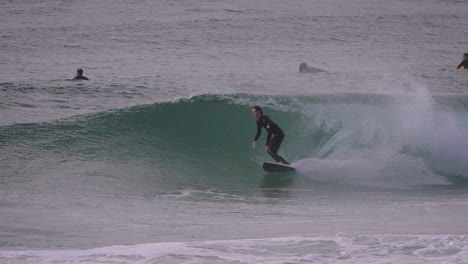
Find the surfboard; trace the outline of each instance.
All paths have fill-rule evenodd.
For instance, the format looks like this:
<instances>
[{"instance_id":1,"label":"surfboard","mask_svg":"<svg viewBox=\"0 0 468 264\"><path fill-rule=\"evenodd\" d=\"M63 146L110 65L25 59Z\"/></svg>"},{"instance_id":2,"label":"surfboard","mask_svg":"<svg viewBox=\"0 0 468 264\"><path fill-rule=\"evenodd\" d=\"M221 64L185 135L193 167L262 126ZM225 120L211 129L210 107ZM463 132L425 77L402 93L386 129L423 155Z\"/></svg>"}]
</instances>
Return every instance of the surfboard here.
<instances>
[{"instance_id":1,"label":"surfboard","mask_svg":"<svg viewBox=\"0 0 468 264\"><path fill-rule=\"evenodd\" d=\"M262 167L265 171L270 172L288 172L295 171L295 168L289 165L287 165L276 163L264 162Z\"/></svg>"}]
</instances>

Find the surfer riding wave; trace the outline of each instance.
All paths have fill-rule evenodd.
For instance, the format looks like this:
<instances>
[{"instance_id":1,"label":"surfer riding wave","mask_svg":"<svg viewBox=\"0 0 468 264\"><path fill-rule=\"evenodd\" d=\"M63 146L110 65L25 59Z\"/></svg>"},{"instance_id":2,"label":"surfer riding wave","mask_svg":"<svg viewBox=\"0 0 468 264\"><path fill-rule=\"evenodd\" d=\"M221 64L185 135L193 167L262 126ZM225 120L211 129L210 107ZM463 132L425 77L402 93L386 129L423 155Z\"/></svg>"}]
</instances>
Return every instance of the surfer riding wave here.
<instances>
[{"instance_id":1,"label":"surfer riding wave","mask_svg":"<svg viewBox=\"0 0 468 264\"><path fill-rule=\"evenodd\" d=\"M262 131L262 127L266 129L267 133L267 139L265 149L273 158L277 163L289 165L289 163L281 156L277 153L283 140L285 136L284 133L279 126L275 123L267 116L263 115L263 112L260 106L254 106L252 109L252 114L255 119L257 124L257 132L255 137L252 143L252 147L256 149L256 142L259 138Z\"/></svg>"}]
</instances>

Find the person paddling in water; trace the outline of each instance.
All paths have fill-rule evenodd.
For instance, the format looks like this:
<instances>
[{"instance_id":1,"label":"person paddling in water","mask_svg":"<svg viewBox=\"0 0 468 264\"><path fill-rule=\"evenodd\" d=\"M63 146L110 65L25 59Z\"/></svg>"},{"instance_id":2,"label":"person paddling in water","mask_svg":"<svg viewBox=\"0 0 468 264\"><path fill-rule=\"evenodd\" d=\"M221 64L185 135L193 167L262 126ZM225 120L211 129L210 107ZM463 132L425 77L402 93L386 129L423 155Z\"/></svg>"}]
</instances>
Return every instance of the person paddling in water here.
<instances>
[{"instance_id":1,"label":"person paddling in water","mask_svg":"<svg viewBox=\"0 0 468 264\"><path fill-rule=\"evenodd\" d=\"M281 144L285 137L284 133L279 126L275 123L267 116L263 115L262 109L258 106L254 106L252 109L252 116L256 119L257 127L257 132L255 137L252 143L252 147L256 149L256 142L259 138L262 131L262 127L266 129L267 133L268 133L267 138L265 150L272 156L275 161L281 164L290 165L287 161L277 153Z\"/></svg>"},{"instance_id":2,"label":"person paddling in water","mask_svg":"<svg viewBox=\"0 0 468 264\"><path fill-rule=\"evenodd\" d=\"M463 56L463 60L457 67L457 69L463 69L468 70L468 53L464 53Z\"/></svg>"},{"instance_id":3,"label":"person paddling in water","mask_svg":"<svg viewBox=\"0 0 468 264\"><path fill-rule=\"evenodd\" d=\"M76 76L72 79L75 80L90 80L87 77L83 76L83 71L84 73L83 69L79 68L78 68L76 72Z\"/></svg>"}]
</instances>

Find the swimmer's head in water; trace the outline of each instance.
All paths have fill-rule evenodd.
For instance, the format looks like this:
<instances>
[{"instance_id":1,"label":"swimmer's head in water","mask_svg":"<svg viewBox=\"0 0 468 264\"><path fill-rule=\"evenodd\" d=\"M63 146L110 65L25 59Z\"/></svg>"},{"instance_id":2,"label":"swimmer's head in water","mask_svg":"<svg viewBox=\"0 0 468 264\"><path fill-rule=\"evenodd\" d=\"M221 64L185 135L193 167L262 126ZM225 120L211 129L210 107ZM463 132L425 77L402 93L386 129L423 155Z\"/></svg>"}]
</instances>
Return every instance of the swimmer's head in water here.
<instances>
[{"instance_id":1,"label":"swimmer's head in water","mask_svg":"<svg viewBox=\"0 0 468 264\"><path fill-rule=\"evenodd\" d=\"M299 68L299 72L306 72L308 70L308 66L307 64L303 62L303 63L300 64Z\"/></svg>"},{"instance_id":2,"label":"swimmer's head in water","mask_svg":"<svg viewBox=\"0 0 468 264\"><path fill-rule=\"evenodd\" d=\"M84 71L82 70L84 69L78 68L76 72L78 76L82 76Z\"/></svg>"},{"instance_id":3,"label":"swimmer's head in water","mask_svg":"<svg viewBox=\"0 0 468 264\"><path fill-rule=\"evenodd\" d=\"M468 53L464 53L463 56L464 60L468 60Z\"/></svg>"}]
</instances>

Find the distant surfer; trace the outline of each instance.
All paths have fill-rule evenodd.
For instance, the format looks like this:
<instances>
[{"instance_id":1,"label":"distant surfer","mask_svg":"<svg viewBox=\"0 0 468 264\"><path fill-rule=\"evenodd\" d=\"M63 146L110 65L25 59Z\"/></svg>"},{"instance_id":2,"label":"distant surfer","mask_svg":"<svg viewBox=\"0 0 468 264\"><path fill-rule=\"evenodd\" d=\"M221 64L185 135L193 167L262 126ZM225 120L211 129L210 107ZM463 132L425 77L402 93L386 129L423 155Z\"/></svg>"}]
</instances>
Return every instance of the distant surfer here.
<instances>
[{"instance_id":1,"label":"distant surfer","mask_svg":"<svg viewBox=\"0 0 468 264\"><path fill-rule=\"evenodd\" d=\"M84 73L83 69L79 68L78 68L76 72L76 76L72 79L75 80L90 80L87 77L83 76L83 71Z\"/></svg>"},{"instance_id":2,"label":"distant surfer","mask_svg":"<svg viewBox=\"0 0 468 264\"><path fill-rule=\"evenodd\" d=\"M324 72L324 70L316 68L311 67L306 64L307 63L304 63L304 62L299 65L299 72L302 73L313 73Z\"/></svg>"},{"instance_id":3,"label":"distant surfer","mask_svg":"<svg viewBox=\"0 0 468 264\"><path fill-rule=\"evenodd\" d=\"M257 124L257 132L255 137L252 143L252 147L256 149L256 142L259 138L262 131L262 127L266 129L267 133L267 139L265 149L273 158L277 162L283 164L290 165L287 161L277 153L281 144L285 137L284 133L279 126L275 123L267 116L263 115L263 112L260 106L254 106L252 109L252 114L255 119Z\"/></svg>"},{"instance_id":4,"label":"distant surfer","mask_svg":"<svg viewBox=\"0 0 468 264\"><path fill-rule=\"evenodd\" d=\"M468 71L468 53L464 53L463 56L463 60L457 67L457 69L467 69Z\"/></svg>"}]
</instances>

